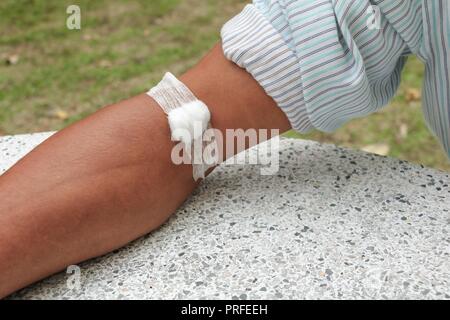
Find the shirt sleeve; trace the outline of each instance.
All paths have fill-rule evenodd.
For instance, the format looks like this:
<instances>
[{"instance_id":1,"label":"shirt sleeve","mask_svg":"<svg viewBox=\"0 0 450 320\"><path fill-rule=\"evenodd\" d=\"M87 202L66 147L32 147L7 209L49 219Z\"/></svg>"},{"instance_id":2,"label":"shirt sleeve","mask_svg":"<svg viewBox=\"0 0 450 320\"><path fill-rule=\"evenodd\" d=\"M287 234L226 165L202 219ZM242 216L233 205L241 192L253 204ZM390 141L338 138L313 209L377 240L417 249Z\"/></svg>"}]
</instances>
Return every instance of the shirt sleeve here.
<instances>
[{"instance_id":1,"label":"shirt sleeve","mask_svg":"<svg viewBox=\"0 0 450 320\"><path fill-rule=\"evenodd\" d=\"M428 127L433 134L437 137L444 149L450 159L450 57L450 2L446 0L437 0L431 1L423 0L423 42L419 56L421 57L425 64L425 73L423 89L423 107L424 117Z\"/></svg>"},{"instance_id":2,"label":"shirt sleeve","mask_svg":"<svg viewBox=\"0 0 450 320\"><path fill-rule=\"evenodd\" d=\"M221 34L224 53L227 58L248 71L259 83L269 96L273 98L277 104L281 108L298 131L305 132L312 130L304 101L301 77L298 62L298 58L283 36L272 24L264 13L268 8L265 4L260 2L258 9L256 5L247 5L242 12L233 18L222 27Z\"/></svg>"},{"instance_id":3,"label":"shirt sleeve","mask_svg":"<svg viewBox=\"0 0 450 320\"><path fill-rule=\"evenodd\" d=\"M450 158L449 47L450 38L449 11L450 1L446 0L339 0L254 0L244 10L224 25L221 32L223 50L226 57L249 72L287 115L293 129L303 133L316 129L330 133L352 119L366 116L381 109L394 97L399 85L402 71L409 55L416 54L426 63L426 76L424 86L424 115L428 126L441 142Z\"/></svg>"}]
</instances>

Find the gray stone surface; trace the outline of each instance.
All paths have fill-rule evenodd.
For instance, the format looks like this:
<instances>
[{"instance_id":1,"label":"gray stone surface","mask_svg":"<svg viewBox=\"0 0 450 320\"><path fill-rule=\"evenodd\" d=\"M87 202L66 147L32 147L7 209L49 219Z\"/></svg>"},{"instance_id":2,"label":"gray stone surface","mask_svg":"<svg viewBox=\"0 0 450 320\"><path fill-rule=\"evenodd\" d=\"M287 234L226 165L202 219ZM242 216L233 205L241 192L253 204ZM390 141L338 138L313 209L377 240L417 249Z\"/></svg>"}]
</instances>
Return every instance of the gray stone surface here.
<instances>
[{"instance_id":1,"label":"gray stone surface","mask_svg":"<svg viewBox=\"0 0 450 320\"><path fill-rule=\"evenodd\" d=\"M55 299L122 299L129 298L161 299L196 298L269 299L336 299L341 298L450 299L450 212L449 174L397 160L306 141L285 139L281 143L281 168L276 176L261 176L258 166L224 166L215 171L195 193L162 228L110 254L81 264L81 288L70 290L66 283L70 276L65 273L58 274L16 293L12 298ZM49 135L44 133L0 138L0 173Z\"/></svg>"}]
</instances>

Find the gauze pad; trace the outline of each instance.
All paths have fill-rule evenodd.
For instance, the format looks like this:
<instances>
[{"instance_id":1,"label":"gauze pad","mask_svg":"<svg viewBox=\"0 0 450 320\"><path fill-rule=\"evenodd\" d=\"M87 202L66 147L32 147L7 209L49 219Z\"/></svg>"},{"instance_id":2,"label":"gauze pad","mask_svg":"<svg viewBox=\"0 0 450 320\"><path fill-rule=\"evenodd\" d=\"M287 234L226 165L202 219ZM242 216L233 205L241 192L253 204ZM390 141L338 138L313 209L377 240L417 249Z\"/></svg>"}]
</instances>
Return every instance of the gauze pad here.
<instances>
[{"instance_id":1,"label":"gauze pad","mask_svg":"<svg viewBox=\"0 0 450 320\"><path fill-rule=\"evenodd\" d=\"M210 120L211 116L208 108L205 103L197 99L193 93L180 81L172 74L167 72L159 84L146 93L156 101L167 115L171 134L172 141L178 141L184 144L184 150L190 157L193 167L193 180L204 179L206 170L218 163L208 155L203 155L203 149L205 145L204 135L206 130L210 128ZM215 139L208 139L207 143L215 143ZM206 160L204 156L209 157Z\"/></svg>"},{"instance_id":2,"label":"gauze pad","mask_svg":"<svg viewBox=\"0 0 450 320\"><path fill-rule=\"evenodd\" d=\"M196 140L201 137L203 133L208 127L210 116L209 110L205 104L202 101L198 100L196 101L189 102L179 107L174 109L168 113L168 119L173 141L180 141L188 145L192 140ZM178 129L183 129L189 132L191 139L187 139L179 134L182 132ZM201 130L195 130L195 123L199 124ZM177 131L181 132L177 133Z\"/></svg>"}]
</instances>

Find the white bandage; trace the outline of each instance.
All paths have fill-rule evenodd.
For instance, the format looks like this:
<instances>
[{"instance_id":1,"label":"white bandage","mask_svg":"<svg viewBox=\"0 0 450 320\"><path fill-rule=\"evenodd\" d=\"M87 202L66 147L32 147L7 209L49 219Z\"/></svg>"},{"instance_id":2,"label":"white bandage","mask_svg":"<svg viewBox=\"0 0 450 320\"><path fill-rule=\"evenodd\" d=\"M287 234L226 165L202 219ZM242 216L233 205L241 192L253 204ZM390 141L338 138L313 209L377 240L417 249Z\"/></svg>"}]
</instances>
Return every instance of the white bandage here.
<instances>
[{"instance_id":1,"label":"white bandage","mask_svg":"<svg viewBox=\"0 0 450 320\"><path fill-rule=\"evenodd\" d=\"M191 159L193 167L193 180L204 179L206 171L218 162L213 159L204 159L203 154L205 132L210 126L210 113L206 104L196 98L194 94L180 81L172 74L167 72L159 84L147 92L160 106L167 115L171 134L172 141L180 141L184 146L184 150ZM215 143L213 141L208 143Z\"/></svg>"}]
</instances>

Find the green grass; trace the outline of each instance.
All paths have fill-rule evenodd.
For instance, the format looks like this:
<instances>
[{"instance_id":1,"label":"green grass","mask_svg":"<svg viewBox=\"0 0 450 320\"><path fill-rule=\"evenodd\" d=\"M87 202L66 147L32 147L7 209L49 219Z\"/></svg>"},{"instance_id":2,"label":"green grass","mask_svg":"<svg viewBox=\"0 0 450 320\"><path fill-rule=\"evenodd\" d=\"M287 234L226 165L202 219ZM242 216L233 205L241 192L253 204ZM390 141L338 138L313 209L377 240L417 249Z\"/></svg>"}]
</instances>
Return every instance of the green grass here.
<instances>
[{"instance_id":1,"label":"green grass","mask_svg":"<svg viewBox=\"0 0 450 320\"><path fill-rule=\"evenodd\" d=\"M0 5L0 135L60 129L86 116L105 105L124 99L146 90L158 81L164 71L169 70L179 73L191 67L219 38L220 26L243 7L245 0L181 0L121 1L117 0L75 1L81 8L82 30L68 30L65 25L67 16L66 9L74 1L58 0L1 0ZM390 150L389 155L444 170L450 171L450 165L438 143L425 126L419 100L405 98L407 92L421 88L423 69L418 59L411 59L404 71L402 85L396 98L382 111L365 118L352 121L333 134L316 132L303 136L290 132L288 136L306 138L356 148L379 143L387 144ZM9 65L4 62L12 55L19 55L18 64ZM407 134L398 132L400 127L407 128Z\"/></svg>"}]
</instances>

